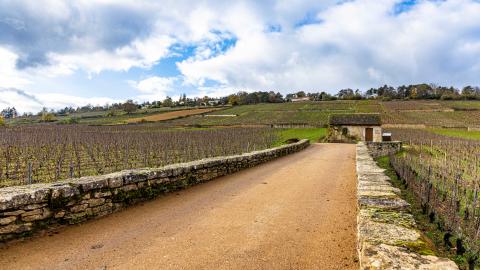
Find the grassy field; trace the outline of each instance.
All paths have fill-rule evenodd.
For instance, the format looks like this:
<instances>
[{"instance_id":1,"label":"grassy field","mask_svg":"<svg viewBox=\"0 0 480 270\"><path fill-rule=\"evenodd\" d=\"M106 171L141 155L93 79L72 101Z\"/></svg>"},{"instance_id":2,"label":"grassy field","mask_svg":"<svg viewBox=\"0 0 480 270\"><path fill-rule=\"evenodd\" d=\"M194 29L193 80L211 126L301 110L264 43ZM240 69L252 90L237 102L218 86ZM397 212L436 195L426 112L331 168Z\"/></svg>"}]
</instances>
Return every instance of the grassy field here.
<instances>
[{"instance_id":1,"label":"grassy field","mask_svg":"<svg viewBox=\"0 0 480 270\"><path fill-rule=\"evenodd\" d=\"M428 129L432 132L436 134L452 137L459 138L474 140L480 140L480 131L472 131L457 129Z\"/></svg>"},{"instance_id":2,"label":"grassy field","mask_svg":"<svg viewBox=\"0 0 480 270\"><path fill-rule=\"evenodd\" d=\"M277 134L278 134L278 138L275 144L277 146L282 144L286 141L290 139L306 139L310 140L311 143L319 142L322 138L326 136L327 129L325 128L299 128L293 129L280 129Z\"/></svg>"}]
</instances>

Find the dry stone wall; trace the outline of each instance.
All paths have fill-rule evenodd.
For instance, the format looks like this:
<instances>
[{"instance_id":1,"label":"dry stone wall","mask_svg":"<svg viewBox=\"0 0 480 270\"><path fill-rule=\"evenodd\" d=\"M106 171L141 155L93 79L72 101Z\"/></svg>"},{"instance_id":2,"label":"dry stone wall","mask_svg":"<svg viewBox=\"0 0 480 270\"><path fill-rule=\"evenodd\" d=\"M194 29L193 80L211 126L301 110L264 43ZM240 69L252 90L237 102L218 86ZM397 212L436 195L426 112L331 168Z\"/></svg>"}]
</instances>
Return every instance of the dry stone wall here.
<instances>
[{"instance_id":1,"label":"dry stone wall","mask_svg":"<svg viewBox=\"0 0 480 270\"><path fill-rule=\"evenodd\" d=\"M426 248L426 244L422 241L413 216L408 212L409 204L399 196L400 190L391 185L389 177L385 175L384 170L377 166L368 149L364 143L358 143L357 148L356 162L357 178L357 193L359 212L357 219L358 241L357 246L359 255L360 269L428 269L443 270L458 269L455 263L450 260L433 256Z\"/></svg>"},{"instance_id":2,"label":"dry stone wall","mask_svg":"<svg viewBox=\"0 0 480 270\"><path fill-rule=\"evenodd\" d=\"M139 201L150 199L167 192L214 179L232 173L305 149L309 144L309 140L303 140L298 142L270 149L232 156L210 158L187 163L175 164L159 168L127 170L111 174L73 179L47 184L37 184L4 188L0 189L0 242L31 235L36 231L61 224L73 224L107 215Z\"/></svg>"},{"instance_id":3,"label":"dry stone wall","mask_svg":"<svg viewBox=\"0 0 480 270\"><path fill-rule=\"evenodd\" d=\"M402 145L403 145L401 141L390 141L388 142L366 142L367 146L372 157L375 158L392 154L394 154L402 150Z\"/></svg>"}]
</instances>

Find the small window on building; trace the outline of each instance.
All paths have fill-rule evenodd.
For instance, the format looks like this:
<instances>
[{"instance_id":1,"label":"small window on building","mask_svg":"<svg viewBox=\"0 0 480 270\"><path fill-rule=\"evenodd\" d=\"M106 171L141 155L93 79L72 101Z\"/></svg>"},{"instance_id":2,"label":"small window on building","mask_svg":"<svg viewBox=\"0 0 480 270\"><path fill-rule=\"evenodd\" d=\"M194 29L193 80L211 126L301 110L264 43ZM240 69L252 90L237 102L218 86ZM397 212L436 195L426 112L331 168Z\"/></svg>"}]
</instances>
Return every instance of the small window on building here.
<instances>
[{"instance_id":1,"label":"small window on building","mask_svg":"<svg viewBox=\"0 0 480 270\"><path fill-rule=\"evenodd\" d=\"M346 127L342 128L342 135L346 136L347 134L348 136L348 128L344 128Z\"/></svg>"}]
</instances>

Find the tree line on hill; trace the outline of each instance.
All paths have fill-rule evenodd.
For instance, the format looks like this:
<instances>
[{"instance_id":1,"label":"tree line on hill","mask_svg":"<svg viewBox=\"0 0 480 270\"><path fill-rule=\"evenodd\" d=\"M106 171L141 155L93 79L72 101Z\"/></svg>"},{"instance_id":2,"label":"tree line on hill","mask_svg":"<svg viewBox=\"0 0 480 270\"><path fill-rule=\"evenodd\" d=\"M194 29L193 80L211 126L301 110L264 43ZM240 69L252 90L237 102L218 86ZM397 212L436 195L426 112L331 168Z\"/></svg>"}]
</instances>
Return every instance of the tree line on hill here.
<instances>
[{"instance_id":1,"label":"tree line on hill","mask_svg":"<svg viewBox=\"0 0 480 270\"><path fill-rule=\"evenodd\" d=\"M409 85L407 86L403 85L396 88L387 85L377 88L371 88L365 92L365 98L369 98L398 99L427 99L450 100L480 100L480 87L474 86L466 86L461 89L458 89L454 87L446 87L433 84L418 84L416 85Z\"/></svg>"},{"instance_id":2,"label":"tree line on hill","mask_svg":"<svg viewBox=\"0 0 480 270\"><path fill-rule=\"evenodd\" d=\"M66 107L56 111L44 109L40 112L36 114L42 118L51 119L52 115L67 115L75 113L98 112L107 112L107 116L113 116L116 111L123 111L127 113L132 113L140 109L146 108L179 107L215 106L230 105L245 105L263 103L277 103L301 101L307 100L314 101L349 100L376 99L385 101L392 100L425 99L452 100L480 100L480 87L474 86L466 86L461 89L453 87L446 87L433 84L416 84L414 85L404 85L396 87L386 85L376 88L371 88L364 92L358 89L354 90L349 88L339 90L336 94L332 95L324 91L320 92L310 92L300 91L283 96L280 92L268 91L270 92L262 91L252 92L240 91L234 94L218 98L206 96L202 97L188 98L185 93L181 95L178 100L174 100L170 97L166 97L164 100L150 101L139 103L132 100L128 100L122 103L116 103L99 106L88 105L75 108L71 107ZM14 118L19 115L14 107L5 109L0 112L0 117L5 118ZM22 116L34 116L30 113L27 113Z\"/></svg>"}]
</instances>

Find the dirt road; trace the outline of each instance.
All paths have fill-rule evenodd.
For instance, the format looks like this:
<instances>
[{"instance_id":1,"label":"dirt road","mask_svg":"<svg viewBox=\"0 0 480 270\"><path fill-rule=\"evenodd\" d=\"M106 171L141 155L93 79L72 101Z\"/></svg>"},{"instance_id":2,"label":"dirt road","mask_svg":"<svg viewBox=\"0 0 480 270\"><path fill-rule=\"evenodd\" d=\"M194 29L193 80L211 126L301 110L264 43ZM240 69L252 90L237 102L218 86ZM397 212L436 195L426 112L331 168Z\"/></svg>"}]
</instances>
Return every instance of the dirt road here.
<instances>
[{"instance_id":1,"label":"dirt road","mask_svg":"<svg viewBox=\"0 0 480 270\"><path fill-rule=\"evenodd\" d=\"M357 269L356 256L356 205L355 194L354 145L334 144L316 144L303 151L250 169L150 201L104 218L64 229L57 234L28 240L0 249L0 269L243 269Z\"/></svg>"}]
</instances>

